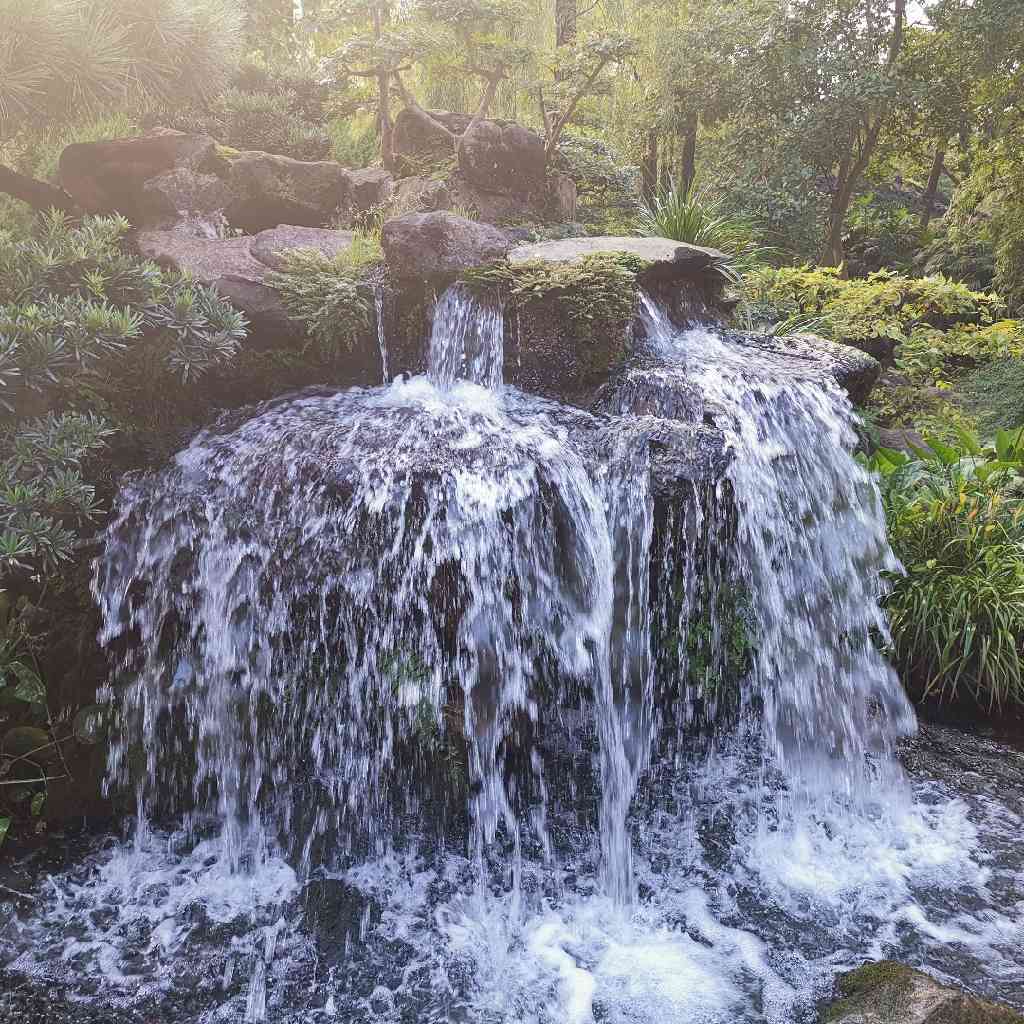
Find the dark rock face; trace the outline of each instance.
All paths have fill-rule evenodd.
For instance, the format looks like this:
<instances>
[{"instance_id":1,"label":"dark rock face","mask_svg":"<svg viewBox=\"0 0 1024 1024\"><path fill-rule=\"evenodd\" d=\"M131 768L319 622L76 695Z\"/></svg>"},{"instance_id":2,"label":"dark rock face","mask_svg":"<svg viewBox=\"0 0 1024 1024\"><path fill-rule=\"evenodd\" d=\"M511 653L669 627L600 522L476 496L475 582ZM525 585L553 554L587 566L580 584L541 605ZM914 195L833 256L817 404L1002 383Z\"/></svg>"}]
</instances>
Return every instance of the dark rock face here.
<instances>
[{"instance_id":1,"label":"dark rock face","mask_svg":"<svg viewBox=\"0 0 1024 1024\"><path fill-rule=\"evenodd\" d=\"M206 164L215 154L216 142L212 137L159 129L150 135L68 145L62 152L59 163L59 178L61 185L87 213L119 212L138 225L154 214L158 220L167 217L168 205L158 187L155 211L151 205L155 200L146 195L145 183L167 172L179 168L197 169Z\"/></svg>"},{"instance_id":2,"label":"dark rock face","mask_svg":"<svg viewBox=\"0 0 1024 1024\"><path fill-rule=\"evenodd\" d=\"M440 282L453 279L462 271L500 259L508 252L512 244L507 235L496 228L445 212L408 214L385 222L382 232L382 245L390 272L395 279Z\"/></svg>"},{"instance_id":3,"label":"dark rock face","mask_svg":"<svg viewBox=\"0 0 1024 1024\"><path fill-rule=\"evenodd\" d=\"M341 218L348 223L354 224L367 214L383 205L391 196L394 186L393 176L383 168L366 168L358 170L345 171L343 179L344 187L340 207Z\"/></svg>"},{"instance_id":4,"label":"dark rock face","mask_svg":"<svg viewBox=\"0 0 1024 1024\"><path fill-rule=\"evenodd\" d=\"M822 1008L820 1019L823 1024L1024 1024L1024 1016L1006 1006L977 998L940 983L925 973L894 961L883 961L868 964L840 976L837 983L837 1000Z\"/></svg>"},{"instance_id":5,"label":"dark rock face","mask_svg":"<svg viewBox=\"0 0 1024 1024\"><path fill-rule=\"evenodd\" d=\"M518 125L485 120L471 127L458 143L459 168L466 180L475 185L492 191L519 192L533 192L542 189L545 181L546 159L543 140L535 133Z\"/></svg>"},{"instance_id":6,"label":"dark rock face","mask_svg":"<svg viewBox=\"0 0 1024 1024\"><path fill-rule=\"evenodd\" d=\"M396 155L400 157L421 157L435 155L443 155L452 151L452 140L443 130L416 116L410 109L405 108L396 115L394 126L394 146ZM429 111L431 118L457 134L464 132L472 120L472 115L439 111Z\"/></svg>"},{"instance_id":7,"label":"dark rock face","mask_svg":"<svg viewBox=\"0 0 1024 1024\"><path fill-rule=\"evenodd\" d=\"M348 172L339 164L332 162L305 162L262 152L246 152L226 160L224 178L232 198L224 212L230 224L248 233L254 233L282 224L316 227L326 225L338 210L348 190Z\"/></svg>"}]
</instances>

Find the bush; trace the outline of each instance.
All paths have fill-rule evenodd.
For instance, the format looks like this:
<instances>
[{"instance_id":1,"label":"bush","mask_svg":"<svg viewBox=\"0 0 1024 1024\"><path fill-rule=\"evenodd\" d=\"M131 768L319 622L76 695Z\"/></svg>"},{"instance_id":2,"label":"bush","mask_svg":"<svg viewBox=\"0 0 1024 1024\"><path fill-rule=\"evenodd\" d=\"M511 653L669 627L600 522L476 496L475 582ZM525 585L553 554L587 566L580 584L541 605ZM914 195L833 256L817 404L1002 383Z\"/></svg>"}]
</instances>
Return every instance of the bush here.
<instances>
[{"instance_id":1,"label":"bush","mask_svg":"<svg viewBox=\"0 0 1024 1024\"><path fill-rule=\"evenodd\" d=\"M998 433L994 447L984 449L975 437L961 430L959 445L953 446L934 440L911 456L881 448L870 465L879 471L891 543L907 573L892 577L885 605L890 619L892 656L908 685L922 696L950 700L967 697L989 711L1024 701L1024 433Z\"/></svg>"},{"instance_id":2,"label":"bush","mask_svg":"<svg viewBox=\"0 0 1024 1024\"><path fill-rule=\"evenodd\" d=\"M182 392L207 371L232 359L245 332L245 320L211 291L122 252L119 243L129 224L120 218L87 218L78 226L53 213L29 237L0 229L0 587L0 705L10 725L0 740L0 776L12 775L0 793L0 833L5 833L16 810L40 813L47 779L55 769L47 762L69 736L54 737L36 657L48 642L34 627L33 608L57 585L79 542L79 531L99 517L94 459L115 434L128 434L157 409L181 400Z\"/></svg>"},{"instance_id":3,"label":"bush","mask_svg":"<svg viewBox=\"0 0 1024 1024\"><path fill-rule=\"evenodd\" d=\"M871 192L854 199L847 216L847 233L844 238L847 272L853 277L864 277L883 268L905 273L911 272L916 254L928 243L928 232L921 228L918 214L897 203L881 201Z\"/></svg>"},{"instance_id":4,"label":"bush","mask_svg":"<svg viewBox=\"0 0 1024 1024\"><path fill-rule=\"evenodd\" d=\"M307 336L325 358L331 359L352 348L362 333L373 324L374 298L367 281L373 268L382 261L382 253L377 238L366 234L357 234L352 246L331 258L315 250L297 249L284 252L282 270L268 274L267 282L280 293L290 317L303 325Z\"/></svg>"},{"instance_id":5,"label":"bush","mask_svg":"<svg viewBox=\"0 0 1024 1024\"><path fill-rule=\"evenodd\" d=\"M1019 323L997 319L1005 307L998 295L971 291L967 286L942 277L910 278L884 270L870 275L865 279L843 280L836 269L804 267L759 268L746 275L741 314L749 319L776 322L802 315L821 318L821 331L838 341L882 355L904 352L906 373L923 380L934 378L936 370L948 362L982 361L1011 353L1019 335Z\"/></svg>"},{"instance_id":6,"label":"bush","mask_svg":"<svg viewBox=\"0 0 1024 1024\"><path fill-rule=\"evenodd\" d=\"M642 206L638 224L639 233L648 236L660 237L719 250L727 256L727 262L721 267L735 277L765 261L767 252L752 242L752 229L748 224L726 212L723 199L713 194L708 186L699 186L694 181L686 190L673 183Z\"/></svg>"},{"instance_id":7,"label":"bush","mask_svg":"<svg viewBox=\"0 0 1024 1024\"><path fill-rule=\"evenodd\" d=\"M625 163L621 156L603 141L575 133L565 133L559 140L555 157L555 169L571 177L577 188L577 220L594 234L617 234L628 233L634 223L641 200L638 168Z\"/></svg>"}]
</instances>

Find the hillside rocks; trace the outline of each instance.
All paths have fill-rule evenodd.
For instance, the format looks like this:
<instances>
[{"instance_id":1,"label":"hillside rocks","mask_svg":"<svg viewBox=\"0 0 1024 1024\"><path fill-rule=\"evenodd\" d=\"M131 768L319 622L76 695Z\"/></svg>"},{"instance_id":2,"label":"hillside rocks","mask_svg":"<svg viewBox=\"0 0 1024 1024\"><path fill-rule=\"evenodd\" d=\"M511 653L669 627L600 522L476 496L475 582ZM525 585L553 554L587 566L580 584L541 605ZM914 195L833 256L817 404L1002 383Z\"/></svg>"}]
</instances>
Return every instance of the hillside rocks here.
<instances>
[{"instance_id":1,"label":"hillside rocks","mask_svg":"<svg viewBox=\"0 0 1024 1024\"><path fill-rule=\"evenodd\" d=\"M1003 1005L980 999L940 983L925 973L893 961L884 961L866 965L840 976L837 983L838 999L821 1009L820 1024L1024 1024L1024 1016Z\"/></svg>"},{"instance_id":2,"label":"hillside rocks","mask_svg":"<svg viewBox=\"0 0 1024 1024\"><path fill-rule=\"evenodd\" d=\"M86 213L121 213L134 223L166 217L167 211L163 201L148 198L145 187L148 182L165 172L178 168L193 170L199 169L213 157L217 144L211 136L158 130L147 136L71 144L62 151L57 172L61 185Z\"/></svg>"},{"instance_id":3,"label":"hillside rocks","mask_svg":"<svg viewBox=\"0 0 1024 1024\"><path fill-rule=\"evenodd\" d=\"M205 234L213 234L225 225L250 234L285 224L312 227L324 227L339 219L353 224L386 201L392 190L392 176L378 167L352 171L333 161L304 161L260 151L237 151L219 145L211 136L159 130L150 135L67 146L60 159L60 183L85 212L123 214L139 229L168 229L185 220L209 226Z\"/></svg>"},{"instance_id":4,"label":"hillside rocks","mask_svg":"<svg viewBox=\"0 0 1024 1024\"><path fill-rule=\"evenodd\" d=\"M460 171L467 181L482 188L496 191L528 193L542 190L545 184L546 158L544 143L539 135L518 125L484 120L471 127L461 138L457 151Z\"/></svg>"},{"instance_id":5,"label":"hillside rocks","mask_svg":"<svg viewBox=\"0 0 1024 1024\"><path fill-rule=\"evenodd\" d=\"M200 283L213 287L246 315L250 322L251 344L258 347L280 344L301 335L301 329L290 320L278 293L265 283L266 273L281 266L279 253L289 249L312 248L332 257L352 245L353 235L349 232L290 225L282 225L251 236L232 238L202 238L184 231L155 229L138 232L136 246L140 254L168 268L188 272Z\"/></svg>"},{"instance_id":6,"label":"hillside rocks","mask_svg":"<svg viewBox=\"0 0 1024 1024\"><path fill-rule=\"evenodd\" d=\"M464 271L502 258L512 246L510 238L497 228L446 212L430 212L405 215L386 222L383 227L381 240L389 270L393 278L400 280L448 282Z\"/></svg>"}]
</instances>

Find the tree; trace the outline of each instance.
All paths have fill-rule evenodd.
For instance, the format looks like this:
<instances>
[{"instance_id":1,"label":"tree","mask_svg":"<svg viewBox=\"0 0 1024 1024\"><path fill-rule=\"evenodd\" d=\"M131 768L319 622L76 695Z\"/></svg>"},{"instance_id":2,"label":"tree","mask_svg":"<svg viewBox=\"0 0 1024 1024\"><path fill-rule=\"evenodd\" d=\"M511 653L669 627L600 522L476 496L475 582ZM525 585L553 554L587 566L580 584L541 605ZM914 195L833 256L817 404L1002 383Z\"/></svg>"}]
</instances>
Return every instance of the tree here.
<instances>
[{"instance_id":1,"label":"tree","mask_svg":"<svg viewBox=\"0 0 1024 1024\"><path fill-rule=\"evenodd\" d=\"M0 133L10 141L41 123L52 129L108 109L208 95L226 83L241 37L241 15L231 0L39 0L34 4L18 0L0 0ZM40 210L53 207L73 213L75 203L61 190L28 177L7 166L0 166L0 190Z\"/></svg>"}]
</instances>

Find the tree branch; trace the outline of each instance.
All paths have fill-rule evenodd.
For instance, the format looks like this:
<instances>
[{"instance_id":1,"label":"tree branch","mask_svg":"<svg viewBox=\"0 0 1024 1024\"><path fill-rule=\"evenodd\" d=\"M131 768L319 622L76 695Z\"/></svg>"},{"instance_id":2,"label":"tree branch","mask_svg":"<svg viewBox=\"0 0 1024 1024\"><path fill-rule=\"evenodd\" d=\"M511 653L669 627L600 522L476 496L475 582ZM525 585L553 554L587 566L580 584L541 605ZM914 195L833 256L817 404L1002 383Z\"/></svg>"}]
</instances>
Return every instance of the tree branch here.
<instances>
[{"instance_id":1,"label":"tree branch","mask_svg":"<svg viewBox=\"0 0 1024 1024\"><path fill-rule=\"evenodd\" d=\"M546 155L550 157L566 124L570 121L583 97L589 90L604 69L611 61L611 57L605 57L599 62L594 70L585 80L576 92L564 111L560 113L553 127L547 138L545 148Z\"/></svg>"},{"instance_id":2,"label":"tree branch","mask_svg":"<svg viewBox=\"0 0 1024 1024\"><path fill-rule=\"evenodd\" d=\"M78 215L82 212L73 198L60 188L19 173L8 167L0 165L0 191L26 203L34 209L43 212L53 208L72 215Z\"/></svg>"},{"instance_id":3,"label":"tree branch","mask_svg":"<svg viewBox=\"0 0 1024 1024\"><path fill-rule=\"evenodd\" d=\"M398 88L401 97L406 106L421 122L442 132L454 143L458 142L459 136L421 107L408 91L399 73L395 71L392 76Z\"/></svg>"}]
</instances>

